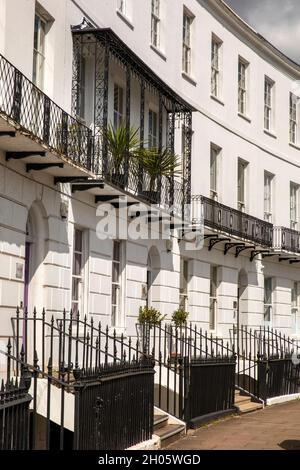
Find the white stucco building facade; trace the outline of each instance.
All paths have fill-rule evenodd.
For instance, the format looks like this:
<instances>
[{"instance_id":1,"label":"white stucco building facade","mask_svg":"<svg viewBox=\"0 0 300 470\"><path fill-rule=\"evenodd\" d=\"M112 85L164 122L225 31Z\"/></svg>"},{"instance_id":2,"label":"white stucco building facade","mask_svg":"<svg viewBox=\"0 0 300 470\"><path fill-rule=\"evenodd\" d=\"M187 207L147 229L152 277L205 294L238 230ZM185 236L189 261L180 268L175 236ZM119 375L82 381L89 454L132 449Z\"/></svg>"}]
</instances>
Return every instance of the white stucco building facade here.
<instances>
[{"instance_id":1,"label":"white stucco building facade","mask_svg":"<svg viewBox=\"0 0 300 470\"><path fill-rule=\"evenodd\" d=\"M189 313L189 320L218 336L228 338L233 324L244 324L256 328L269 325L289 335L299 335L300 256L299 231L300 154L298 101L300 68L249 27L220 0L163 0L151 2L147 0L39 0L0 0L0 133L0 336L4 339L11 334L11 319L17 305L60 317L64 309L73 308L126 334L134 335L139 308L148 302L170 318L180 303ZM174 181L177 189L183 180L185 203L200 201L206 236L203 249L190 250L178 231L172 231L168 240L100 240L96 232L99 219L96 213L98 202L113 201L115 196L127 194L132 202L150 202L126 189L126 185L100 181L96 159L103 158L94 138L106 118L106 124L124 118L141 133L141 111L143 107L143 139L163 148L169 146L171 106L176 106L171 143L182 161L183 174ZM62 129L66 113L76 118L92 133L94 166L81 165L67 141L72 158L50 141L56 131L50 126L50 136L33 125L54 120L54 115L46 113L48 102L42 94L23 84L6 60L60 107ZM95 65L95 53L103 51L108 40L110 56L99 58L99 69ZM186 151L185 126L190 133L191 152ZM79 37L87 41L76 56L76 42ZM87 177L100 183L92 188L87 187ZM73 123L70 116L66 128L70 139ZM105 93L107 108L100 120L94 116L105 108ZM141 76L145 78L146 88L141 95ZM83 162L88 147L79 150ZM70 29L81 24L84 17L86 28ZM124 219L124 213L116 208L117 217ZM22 123L22 113L27 115L27 126ZM53 166L29 167L47 162ZM19 113L12 107L21 102Z\"/></svg>"}]
</instances>

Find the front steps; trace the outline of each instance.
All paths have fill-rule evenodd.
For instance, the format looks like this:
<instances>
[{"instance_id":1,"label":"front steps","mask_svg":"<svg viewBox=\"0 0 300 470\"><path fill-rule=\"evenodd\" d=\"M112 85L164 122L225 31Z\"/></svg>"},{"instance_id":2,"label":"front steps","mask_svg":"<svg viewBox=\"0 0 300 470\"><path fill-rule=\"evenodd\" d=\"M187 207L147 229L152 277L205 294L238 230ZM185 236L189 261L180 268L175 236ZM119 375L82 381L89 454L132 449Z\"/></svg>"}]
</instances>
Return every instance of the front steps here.
<instances>
[{"instance_id":1,"label":"front steps","mask_svg":"<svg viewBox=\"0 0 300 470\"><path fill-rule=\"evenodd\" d=\"M178 440L186 434L186 428L185 424L173 418L167 414L160 410L155 409L154 416L154 429L153 433L160 438L160 446L162 449L165 448L172 443Z\"/></svg>"},{"instance_id":2,"label":"front steps","mask_svg":"<svg viewBox=\"0 0 300 470\"><path fill-rule=\"evenodd\" d=\"M263 405L264 404L255 402L250 396L242 394L239 390L235 390L235 396L234 405L237 409L239 414L243 414L248 413L259 410L259 409L263 409Z\"/></svg>"}]
</instances>

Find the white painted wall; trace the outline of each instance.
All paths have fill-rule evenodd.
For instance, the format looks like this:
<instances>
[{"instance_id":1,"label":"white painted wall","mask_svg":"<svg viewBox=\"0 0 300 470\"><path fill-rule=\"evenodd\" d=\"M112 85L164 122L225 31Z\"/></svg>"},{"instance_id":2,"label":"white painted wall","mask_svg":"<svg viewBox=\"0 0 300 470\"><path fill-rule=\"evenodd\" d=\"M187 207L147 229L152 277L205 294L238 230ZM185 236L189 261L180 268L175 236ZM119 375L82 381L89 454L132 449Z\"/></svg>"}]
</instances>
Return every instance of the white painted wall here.
<instances>
[{"instance_id":1,"label":"white painted wall","mask_svg":"<svg viewBox=\"0 0 300 470\"><path fill-rule=\"evenodd\" d=\"M283 65L265 52L259 41L249 41L244 34L238 33L236 24L228 19L224 10L222 19L215 10L210 10L213 1L191 0L162 0L161 55L150 47L150 2L146 0L128 0L130 25L116 13L117 0L98 0L39 0L41 4L54 19L47 36L45 92L67 111L71 111L72 42L70 26L81 23L84 14L101 27L110 27L169 85L199 110L193 117L192 193L209 195L209 172L210 144L215 143L222 148L220 183L220 202L233 207L237 207L237 162L238 156L249 162L247 212L263 219L264 170L275 174L274 224L289 226L289 181L300 183L299 149L289 145L289 95L293 81L300 78L299 68ZM22 163L6 162L0 153L0 292L1 336L10 335L10 315L23 296L23 279L16 279L16 263L24 263L25 226L28 212L34 201L40 201L49 233L46 239L40 293L32 302L46 308L48 313L58 315L70 305L71 271L71 255L74 223L87 231L88 258L86 284L86 312L105 323L110 324L112 241L98 241L96 234L95 206L92 195L71 195L69 186L53 187L53 180L45 174L26 175ZM249 258L243 255L236 259L232 254L224 256L219 247L210 252L205 248L198 252L181 253L191 260L189 270L189 305L190 319L206 330L209 319L209 275L211 263L219 266L220 282L218 293L218 335L228 337L228 331L236 318L233 304L237 297L237 282L239 270L243 269L248 273L247 306L247 323L255 328L263 323L263 274L274 277L276 286L274 297L274 326L290 333L290 291L293 281L300 281L300 267L281 264L272 260L250 263ZM0 0L0 52L31 79L32 73L33 23L35 2L31 0ZM144 304L142 297L142 286L146 281L147 257L151 242L128 242L126 248L126 286L124 290L125 331L135 335L135 324L139 306ZM153 242L160 254L161 270L157 277L153 304L169 316L178 305L179 285L180 247L175 239L173 253L167 253L165 242ZM213 32L223 41L222 103L210 98L210 45ZM192 33L192 82L183 77L181 71L181 49L183 4L195 15ZM250 95L249 122L237 115L237 71L239 54L250 63ZM266 135L263 130L263 99L265 74L276 82L276 115L275 136ZM62 198L69 200L69 222L61 221L59 209ZM133 86L132 109L138 111L135 86ZM111 82L117 77L122 79L117 70L112 67ZM138 125L138 116L133 116L132 123Z\"/></svg>"}]
</instances>

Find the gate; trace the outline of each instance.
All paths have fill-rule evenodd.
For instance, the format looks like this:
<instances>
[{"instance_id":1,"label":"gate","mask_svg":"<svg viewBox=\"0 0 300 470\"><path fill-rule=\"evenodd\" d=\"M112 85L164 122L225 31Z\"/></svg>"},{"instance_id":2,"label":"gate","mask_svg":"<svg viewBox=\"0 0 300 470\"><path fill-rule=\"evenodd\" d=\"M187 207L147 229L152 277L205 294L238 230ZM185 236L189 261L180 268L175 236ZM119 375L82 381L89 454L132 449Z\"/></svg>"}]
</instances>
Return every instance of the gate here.
<instances>
[{"instance_id":1,"label":"gate","mask_svg":"<svg viewBox=\"0 0 300 470\"><path fill-rule=\"evenodd\" d=\"M185 385L185 404L184 417L186 422L190 422L198 418L215 413L225 412L234 409L235 371L236 361L235 357L214 357L216 358L194 359L186 361L184 369Z\"/></svg>"},{"instance_id":2,"label":"gate","mask_svg":"<svg viewBox=\"0 0 300 470\"><path fill-rule=\"evenodd\" d=\"M21 378L19 382L17 377L15 380L11 379L11 360L10 356L7 356L7 373L6 382L2 378L0 393L0 450L28 450L30 445L29 440L29 416L30 418L29 406L32 399L31 395L28 392L30 387L31 381L30 377L26 377L26 372L23 368L21 372ZM10 342L7 349L10 351Z\"/></svg>"},{"instance_id":3,"label":"gate","mask_svg":"<svg viewBox=\"0 0 300 470\"><path fill-rule=\"evenodd\" d=\"M116 450L125 449L138 443L152 438L153 428L154 384L154 372L152 360L143 360L142 361L111 364L104 365L97 370L93 369L87 371L77 372L75 388L75 448L81 450Z\"/></svg>"}]
</instances>

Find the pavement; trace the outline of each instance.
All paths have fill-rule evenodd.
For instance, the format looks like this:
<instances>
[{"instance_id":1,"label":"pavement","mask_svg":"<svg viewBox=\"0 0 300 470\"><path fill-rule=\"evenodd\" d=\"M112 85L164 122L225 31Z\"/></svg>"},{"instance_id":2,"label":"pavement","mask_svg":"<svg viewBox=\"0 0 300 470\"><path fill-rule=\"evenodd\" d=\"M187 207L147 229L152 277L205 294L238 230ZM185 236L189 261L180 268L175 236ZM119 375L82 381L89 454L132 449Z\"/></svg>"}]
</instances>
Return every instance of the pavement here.
<instances>
[{"instance_id":1,"label":"pavement","mask_svg":"<svg viewBox=\"0 0 300 470\"><path fill-rule=\"evenodd\" d=\"M174 450L300 450L300 400L296 400L291 402L271 406L255 412L244 415L240 415L228 418L203 427L195 431L190 431L187 436L172 444L167 448Z\"/></svg>"}]
</instances>

